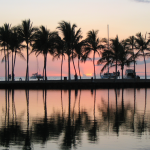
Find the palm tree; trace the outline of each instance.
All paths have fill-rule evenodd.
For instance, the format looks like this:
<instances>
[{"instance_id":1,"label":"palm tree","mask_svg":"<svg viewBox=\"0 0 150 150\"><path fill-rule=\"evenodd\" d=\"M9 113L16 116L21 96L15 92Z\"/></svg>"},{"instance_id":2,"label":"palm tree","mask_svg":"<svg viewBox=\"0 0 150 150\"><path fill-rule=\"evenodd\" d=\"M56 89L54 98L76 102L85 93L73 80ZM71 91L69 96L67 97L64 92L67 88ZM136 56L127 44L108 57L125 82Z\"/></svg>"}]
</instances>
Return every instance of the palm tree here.
<instances>
[{"instance_id":1,"label":"palm tree","mask_svg":"<svg viewBox=\"0 0 150 150\"><path fill-rule=\"evenodd\" d=\"M61 39L62 38L58 36L56 39L56 48L55 46L56 50L54 54L54 58L60 58L61 56L61 82L62 80L62 69L63 61L65 57L65 51L64 46L65 48L64 43L65 42Z\"/></svg>"},{"instance_id":2,"label":"palm tree","mask_svg":"<svg viewBox=\"0 0 150 150\"><path fill-rule=\"evenodd\" d=\"M81 32L81 28L78 30L77 30L76 34L73 30L73 44L72 55L72 59L75 72L75 79L77 76L77 74L74 62L74 58L77 56L76 53L76 49L81 48L83 43L83 40L81 43L80 40L82 39ZM78 60L78 69L79 67L79 58ZM81 76L79 72L80 77L81 79Z\"/></svg>"},{"instance_id":3,"label":"palm tree","mask_svg":"<svg viewBox=\"0 0 150 150\"><path fill-rule=\"evenodd\" d=\"M134 62L134 75L135 73L135 65L137 58L138 60L139 55L138 51L136 54L134 50L136 49L136 44L135 37L134 36L130 36L127 40L127 42L131 51L132 51L130 59ZM135 76L134 77L135 79Z\"/></svg>"},{"instance_id":4,"label":"palm tree","mask_svg":"<svg viewBox=\"0 0 150 150\"><path fill-rule=\"evenodd\" d=\"M13 28L12 29L12 30L10 34L9 49L11 50L12 56L12 81L14 81L14 71L16 59L16 54L19 54L20 57L24 59L25 59L23 53L21 51L22 48L24 48L24 46L20 44L24 41L23 40L18 33L18 31L16 27L15 27ZM14 55L15 52L15 57Z\"/></svg>"},{"instance_id":5,"label":"palm tree","mask_svg":"<svg viewBox=\"0 0 150 150\"><path fill-rule=\"evenodd\" d=\"M70 76L70 58L72 53L72 58L75 71L75 75L76 73L76 71L73 58L74 57L74 53L73 53L75 45L75 43L76 43L82 38L81 33L81 29L78 29L75 33L75 28L77 27L76 24L74 24L71 26L70 22L69 22L64 21L60 22L58 27L56 28L60 30L63 36L64 46L65 51L68 56L68 77L69 81L71 79Z\"/></svg>"},{"instance_id":6,"label":"palm tree","mask_svg":"<svg viewBox=\"0 0 150 150\"><path fill-rule=\"evenodd\" d=\"M9 50L8 52L9 48L8 50L8 45L10 33L11 28L10 30L11 27L10 24L5 23L1 28L0 26L0 40L1 46L4 48L2 50L4 51L4 55L5 65L5 81L7 81L7 76L8 78L8 82L9 80ZM8 73L7 71L8 68ZM7 63L6 61L7 59Z\"/></svg>"},{"instance_id":7,"label":"palm tree","mask_svg":"<svg viewBox=\"0 0 150 150\"><path fill-rule=\"evenodd\" d=\"M97 62L98 66L99 65L104 63L104 66L102 68L100 73L104 71L104 68L105 70L107 66L108 68L108 74L109 72L109 66L112 62L112 57L111 57L113 54L111 49L109 49L108 40L105 38L103 38L102 41L104 43L104 47L102 52L102 56Z\"/></svg>"},{"instance_id":8,"label":"palm tree","mask_svg":"<svg viewBox=\"0 0 150 150\"><path fill-rule=\"evenodd\" d=\"M135 40L136 42L136 46L138 49L138 53L140 53L141 52L143 57L144 57L145 71L145 80L147 78L146 73L146 62L145 57L149 54L144 52L147 50L147 51L150 50L148 47L150 40L150 39L148 40L147 41L146 36L145 34L145 38L140 34L142 33L137 33L136 36Z\"/></svg>"},{"instance_id":9,"label":"palm tree","mask_svg":"<svg viewBox=\"0 0 150 150\"><path fill-rule=\"evenodd\" d=\"M85 48L85 56L88 56L93 50L93 61L94 73L94 77L96 80L95 65L95 53L98 53L100 56L99 50L100 52L101 47L102 49L103 47L104 46L100 45L100 40L101 39L97 38L98 30L92 30L87 33L87 37L85 41L87 42L87 44Z\"/></svg>"},{"instance_id":10,"label":"palm tree","mask_svg":"<svg viewBox=\"0 0 150 150\"><path fill-rule=\"evenodd\" d=\"M119 58L119 54L120 50L122 47L119 41L119 39L117 35L115 39L111 39L110 42L111 40L110 48L112 52L112 59L114 63L115 61L116 72L116 76L117 74L117 67Z\"/></svg>"},{"instance_id":11,"label":"palm tree","mask_svg":"<svg viewBox=\"0 0 150 150\"><path fill-rule=\"evenodd\" d=\"M58 36L57 32L51 32L43 26L42 25L36 33L35 36L35 40L32 46L33 47L32 52L35 52L37 56L41 53L44 55L44 63L45 77L45 81L47 80L46 71L47 58L47 54L50 53L51 55L54 54L54 50L55 46L54 47L55 40Z\"/></svg>"},{"instance_id":12,"label":"palm tree","mask_svg":"<svg viewBox=\"0 0 150 150\"><path fill-rule=\"evenodd\" d=\"M23 40L26 44L27 52L27 61L26 76L26 81L29 81L29 65L28 67L29 59L29 47L34 38L35 31L37 31L37 28L32 27L32 24L29 18L28 20L24 20L22 21L22 25L18 26L18 32L23 39Z\"/></svg>"},{"instance_id":13,"label":"palm tree","mask_svg":"<svg viewBox=\"0 0 150 150\"><path fill-rule=\"evenodd\" d=\"M130 66L130 64L132 61L129 57L130 53L131 55L132 53L128 47L127 41L125 40L124 39L121 43L120 47L119 54L118 66L121 66L122 74L122 80L123 78L123 73L124 67L125 65Z\"/></svg>"},{"instance_id":14,"label":"palm tree","mask_svg":"<svg viewBox=\"0 0 150 150\"><path fill-rule=\"evenodd\" d=\"M84 52L85 40L80 41L82 42L78 42L75 46L75 56L79 57L78 58L78 67L80 79L81 79L80 66L80 61L83 62L85 62L87 58L84 54Z\"/></svg>"}]
</instances>

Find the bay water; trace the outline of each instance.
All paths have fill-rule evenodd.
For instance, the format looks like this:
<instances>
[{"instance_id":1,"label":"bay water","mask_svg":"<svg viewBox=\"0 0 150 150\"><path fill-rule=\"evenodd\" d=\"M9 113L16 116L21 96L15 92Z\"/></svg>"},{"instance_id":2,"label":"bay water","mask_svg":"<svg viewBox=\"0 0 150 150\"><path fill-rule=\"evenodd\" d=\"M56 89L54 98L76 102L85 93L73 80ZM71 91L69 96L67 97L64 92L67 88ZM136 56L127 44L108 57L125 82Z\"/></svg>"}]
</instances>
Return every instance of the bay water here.
<instances>
[{"instance_id":1,"label":"bay water","mask_svg":"<svg viewBox=\"0 0 150 150\"><path fill-rule=\"evenodd\" d=\"M109 150L146 150L150 149L150 88L144 88L138 89L128 88L126 89L89 89L85 90L81 89L73 90L51 90L47 89L39 90L16 90L0 89L0 149L9 149L13 150L20 149L31 149L38 150L42 149L45 150L49 149L58 150L71 150L75 149L78 150L96 150L100 149Z\"/></svg>"}]
</instances>

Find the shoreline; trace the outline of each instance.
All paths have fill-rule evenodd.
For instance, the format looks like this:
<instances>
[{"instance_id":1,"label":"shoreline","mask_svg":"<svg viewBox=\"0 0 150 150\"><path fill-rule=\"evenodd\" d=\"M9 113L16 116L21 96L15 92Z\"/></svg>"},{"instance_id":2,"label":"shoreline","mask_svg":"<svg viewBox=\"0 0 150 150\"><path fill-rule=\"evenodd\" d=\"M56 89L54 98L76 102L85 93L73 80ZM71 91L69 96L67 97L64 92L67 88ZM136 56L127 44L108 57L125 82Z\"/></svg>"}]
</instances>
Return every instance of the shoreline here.
<instances>
[{"instance_id":1,"label":"shoreline","mask_svg":"<svg viewBox=\"0 0 150 150\"><path fill-rule=\"evenodd\" d=\"M0 89L95 89L108 88L112 89L113 88L150 88L150 79L115 79L94 79L78 79L77 81L73 80L54 80L50 80L44 81L46 80L34 81L0 81Z\"/></svg>"}]
</instances>

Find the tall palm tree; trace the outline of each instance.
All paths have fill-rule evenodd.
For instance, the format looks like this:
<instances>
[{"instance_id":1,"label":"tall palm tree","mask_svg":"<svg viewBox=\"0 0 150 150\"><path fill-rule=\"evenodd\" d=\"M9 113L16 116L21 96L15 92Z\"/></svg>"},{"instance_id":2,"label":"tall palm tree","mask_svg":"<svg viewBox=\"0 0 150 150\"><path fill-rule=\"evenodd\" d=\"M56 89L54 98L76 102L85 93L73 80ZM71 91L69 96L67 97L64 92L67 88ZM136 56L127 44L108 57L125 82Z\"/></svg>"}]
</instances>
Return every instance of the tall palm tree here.
<instances>
[{"instance_id":1,"label":"tall palm tree","mask_svg":"<svg viewBox=\"0 0 150 150\"><path fill-rule=\"evenodd\" d=\"M11 25L6 23L1 27L0 28L0 43L3 48L2 50L4 51L5 66L5 81L7 81L7 77L9 82L9 52L8 45L11 27ZM7 71L8 68L8 73Z\"/></svg>"},{"instance_id":2,"label":"tall palm tree","mask_svg":"<svg viewBox=\"0 0 150 150\"><path fill-rule=\"evenodd\" d=\"M135 53L136 45L135 37L134 36L130 36L127 40L127 42L131 51L132 51L130 59L133 61L134 65L134 75L135 73L135 66L136 62L139 57L140 56L138 52ZM135 76L134 77L135 79Z\"/></svg>"},{"instance_id":3,"label":"tall palm tree","mask_svg":"<svg viewBox=\"0 0 150 150\"><path fill-rule=\"evenodd\" d=\"M22 58L25 60L23 53L22 54L21 49L25 48L24 47L21 43L23 42L23 40L18 33L18 31L16 27L12 28L12 30L10 34L9 49L11 50L12 56L12 81L14 81L14 71L16 59L16 54L17 54ZM15 56L14 54L15 52Z\"/></svg>"},{"instance_id":4,"label":"tall palm tree","mask_svg":"<svg viewBox=\"0 0 150 150\"><path fill-rule=\"evenodd\" d=\"M56 39L56 47L55 45L56 51L54 53L54 58L60 58L61 56L61 82L62 80L62 69L63 61L65 57L65 51L64 47L65 49L64 42L59 35Z\"/></svg>"},{"instance_id":5,"label":"tall palm tree","mask_svg":"<svg viewBox=\"0 0 150 150\"><path fill-rule=\"evenodd\" d=\"M148 46L149 46L150 40L150 39L148 40L147 41L146 36L145 34L145 38L140 34L142 33L137 33L136 36L135 41L136 39L136 46L138 49L138 53L142 53L143 58L144 57L145 71L145 80L147 78L146 73L146 59L145 58L148 54L149 53L144 52L150 50Z\"/></svg>"},{"instance_id":6,"label":"tall palm tree","mask_svg":"<svg viewBox=\"0 0 150 150\"><path fill-rule=\"evenodd\" d=\"M50 53L51 55L54 54L54 49L55 47L54 43L55 45L55 40L58 36L57 32L51 32L43 26L40 26L39 30L35 33L35 40L32 46L33 48L32 47L32 52L35 52L37 56L42 53L44 56L44 63L45 77L45 81L47 80L46 71L47 58L47 54Z\"/></svg>"},{"instance_id":7,"label":"tall palm tree","mask_svg":"<svg viewBox=\"0 0 150 150\"><path fill-rule=\"evenodd\" d=\"M128 47L127 41L125 40L123 40L120 45L119 55L118 66L121 66L122 74L122 80L123 78L123 73L124 67L125 65L130 66L130 64L132 61L129 56L131 53L132 55L132 53Z\"/></svg>"},{"instance_id":8,"label":"tall palm tree","mask_svg":"<svg viewBox=\"0 0 150 150\"><path fill-rule=\"evenodd\" d=\"M105 37L104 39L103 37L102 42L105 44L103 45L104 47L101 53L102 53L102 56L97 62L98 65L103 64L105 65L103 66L100 73L104 71L104 68L105 70L108 66L108 74L109 72L109 65L112 64L112 57L113 53L111 49L109 49L108 41Z\"/></svg>"},{"instance_id":9,"label":"tall palm tree","mask_svg":"<svg viewBox=\"0 0 150 150\"><path fill-rule=\"evenodd\" d=\"M78 49L78 47L82 47L83 43L83 40L81 43L80 40L82 39L81 32L81 27L80 30L79 28L75 34L75 31L73 31L73 42L72 40L73 44L72 55L72 59L75 72L75 77L77 76L76 67L75 69L74 59L77 55L76 54L76 49ZM79 66L79 58L78 60L78 68Z\"/></svg>"},{"instance_id":10,"label":"tall palm tree","mask_svg":"<svg viewBox=\"0 0 150 150\"><path fill-rule=\"evenodd\" d=\"M62 21L63 22L59 22L59 26L56 28L60 30L63 36L64 46L65 51L68 57L68 77L69 81L71 79L70 76L70 59L72 54L73 66L74 64L75 73L76 75L76 71L73 58L75 43L77 43L77 41L78 41L82 38L81 33L81 29L77 29L79 30L75 31L76 26L77 28L76 24L71 25L70 22Z\"/></svg>"},{"instance_id":11,"label":"tall palm tree","mask_svg":"<svg viewBox=\"0 0 150 150\"><path fill-rule=\"evenodd\" d=\"M88 57L85 56L84 53L85 40L81 40L83 41L77 43L75 46L75 56L79 57L78 58L78 67L80 79L81 79L80 66L80 61L83 62L85 62Z\"/></svg>"},{"instance_id":12,"label":"tall palm tree","mask_svg":"<svg viewBox=\"0 0 150 150\"><path fill-rule=\"evenodd\" d=\"M110 47L111 51L112 49L112 55L113 63L115 64L116 72L116 76L117 74L117 67L119 58L119 54L120 50L122 47L120 41L119 43L119 39L117 35L115 39L111 39L110 42L111 40Z\"/></svg>"},{"instance_id":13,"label":"tall palm tree","mask_svg":"<svg viewBox=\"0 0 150 150\"><path fill-rule=\"evenodd\" d=\"M37 31L37 28L33 27L32 28L32 24L30 20L30 19L26 20L23 20L21 25L19 26L18 27L18 31L20 35L23 39L23 40L26 44L27 52L27 61L26 76L26 81L29 81L29 65L28 67L29 59L29 47L34 38L35 31Z\"/></svg>"},{"instance_id":14,"label":"tall palm tree","mask_svg":"<svg viewBox=\"0 0 150 150\"><path fill-rule=\"evenodd\" d=\"M94 77L96 80L95 65L95 55L97 52L100 56L100 52L99 52L101 48L103 48L102 44L101 46L100 44L100 40L97 36L98 34L98 30L92 30L87 33L87 37L86 40L87 44L85 48L85 56L88 55L93 51L93 61L94 73Z\"/></svg>"}]
</instances>

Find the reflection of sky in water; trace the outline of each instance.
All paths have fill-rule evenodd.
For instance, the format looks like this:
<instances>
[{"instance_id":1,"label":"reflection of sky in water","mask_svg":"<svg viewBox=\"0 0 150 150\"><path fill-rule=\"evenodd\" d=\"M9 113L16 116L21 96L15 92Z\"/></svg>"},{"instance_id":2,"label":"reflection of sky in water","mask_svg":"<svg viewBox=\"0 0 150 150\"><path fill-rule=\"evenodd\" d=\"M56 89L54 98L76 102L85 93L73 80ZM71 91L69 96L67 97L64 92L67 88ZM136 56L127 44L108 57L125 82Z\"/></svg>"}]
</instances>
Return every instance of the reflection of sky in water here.
<instances>
[{"instance_id":1,"label":"reflection of sky in water","mask_svg":"<svg viewBox=\"0 0 150 150\"><path fill-rule=\"evenodd\" d=\"M135 149L143 147L146 149L150 146L149 142L149 138L150 125L148 120L150 119L150 89L147 90L146 104L145 101L145 89L129 89L119 90L109 89L109 96L108 93L108 89L100 89L96 90L76 90L71 90L70 95L68 90L62 90L62 100L61 97L61 90L47 90L46 99L46 104L45 101L45 93L41 90L29 90L29 107L27 107L26 95L24 90L14 90L14 103L12 103L12 91L10 91L9 96L9 104L7 95L7 115L6 114L6 105L5 101L6 95L6 90L0 90L1 99L0 100L1 105L0 112L0 138L2 138L2 131L5 125L11 124L12 120L19 119L17 120L22 122L24 132L26 132L27 128L33 133L31 138L34 146L39 150L43 146L45 150L50 147L54 149L59 149L63 147L62 144L64 140L64 136L67 135L67 130L71 136L75 142L77 149L100 149L98 148L107 149ZM41 140L45 133L49 133L44 145L38 144L36 143L42 143ZM68 120L69 112L69 108L71 120ZM70 98L70 108L69 107L69 96ZM29 112L29 121L27 116ZM9 123L8 120L8 113L9 115ZM62 117L65 119L62 122ZM71 146L73 149L73 142ZM117 102L116 99L116 93L117 95ZM109 99L109 106L108 103L108 97ZM134 98L134 92L136 93ZM135 105L133 104L135 99ZM46 117L48 119L43 119ZM58 121L61 126L59 126ZM49 124L47 127L47 122ZM29 111L26 109L29 108ZM57 120L59 117L59 121Z\"/></svg>"}]
</instances>

